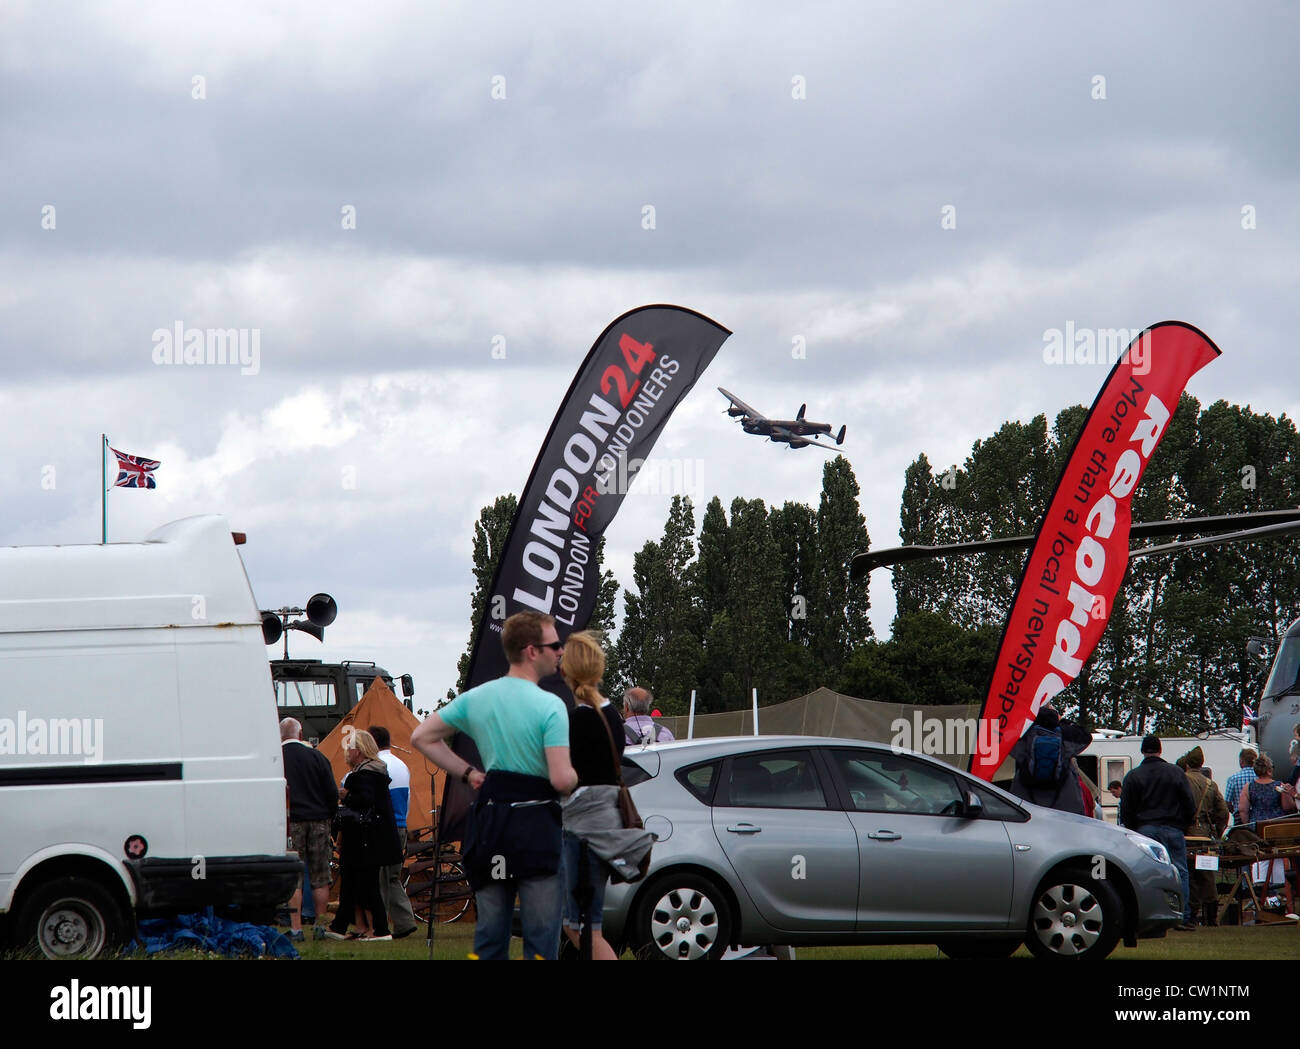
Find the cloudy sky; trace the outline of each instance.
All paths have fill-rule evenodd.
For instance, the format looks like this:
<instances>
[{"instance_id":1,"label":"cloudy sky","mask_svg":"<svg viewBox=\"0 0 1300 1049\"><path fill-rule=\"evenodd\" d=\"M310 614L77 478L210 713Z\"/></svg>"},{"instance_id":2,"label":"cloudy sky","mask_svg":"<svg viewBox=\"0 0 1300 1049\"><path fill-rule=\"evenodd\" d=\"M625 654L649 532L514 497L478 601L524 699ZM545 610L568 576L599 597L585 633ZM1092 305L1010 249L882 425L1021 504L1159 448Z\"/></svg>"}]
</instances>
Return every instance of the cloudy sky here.
<instances>
[{"instance_id":1,"label":"cloudy sky","mask_svg":"<svg viewBox=\"0 0 1300 1049\"><path fill-rule=\"evenodd\" d=\"M843 424L873 545L895 545L903 470L923 450L937 466L958 462L1000 423L1092 400L1111 363L1047 364L1043 347L1051 329L1134 329L1169 318L1199 325L1224 351L1188 388L1206 404L1220 397L1295 418L1300 401L1291 325L1300 266L1299 9L1288 3L1207 4L832 3L589 4L65 3L0 0L0 334L7 380L0 389L4 544L87 543L100 538L99 439L162 461L157 491L109 493L110 540L131 540L176 517L217 511L250 536L243 556L260 606L279 606L328 590L342 607L326 647L297 634L294 654L366 659L415 675L424 706L449 685L468 634L472 524L484 503L522 486L561 397L591 343L612 318L642 303L679 302L736 332L663 433L655 457L684 462L697 508L714 495L817 502L824 452L788 450L744 435L722 415L721 384L773 416L809 403L809 417ZM259 349L251 366L157 364L160 347L174 327L244 329ZM627 584L634 552L662 529L668 496L632 491L608 535L611 567ZM887 574L872 584L873 622L886 634L894 608Z\"/></svg>"}]
</instances>

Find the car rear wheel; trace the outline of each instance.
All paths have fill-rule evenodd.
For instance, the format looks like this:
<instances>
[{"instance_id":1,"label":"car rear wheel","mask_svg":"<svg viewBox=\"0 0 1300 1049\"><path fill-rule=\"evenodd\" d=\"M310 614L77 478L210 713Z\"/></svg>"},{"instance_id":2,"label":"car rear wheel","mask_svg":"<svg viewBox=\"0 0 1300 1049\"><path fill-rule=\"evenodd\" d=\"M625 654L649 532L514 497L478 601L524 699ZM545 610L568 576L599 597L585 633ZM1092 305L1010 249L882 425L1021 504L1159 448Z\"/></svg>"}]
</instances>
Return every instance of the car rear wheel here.
<instances>
[{"instance_id":1,"label":"car rear wheel","mask_svg":"<svg viewBox=\"0 0 1300 1049\"><path fill-rule=\"evenodd\" d=\"M107 948L124 940L129 930L122 908L112 894L97 882L80 877L64 877L38 888L22 905L17 922L17 942L21 945L33 944L47 958L85 960L97 957Z\"/></svg>"},{"instance_id":2,"label":"car rear wheel","mask_svg":"<svg viewBox=\"0 0 1300 1049\"><path fill-rule=\"evenodd\" d=\"M732 936L732 918L726 896L720 887L708 877L692 873L669 873L648 886L641 898L634 916L631 937L638 958L658 960L717 960L726 952Z\"/></svg>"},{"instance_id":3,"label":"car rear wheel","mask_svg":"<svg viewBox=\"0 0 1300 1049\"><path fill-rule=\"evenodd\" d=\"M1026 945L1035 956L1047 959L1103 959L1112 952L1122 934L1123 906L1116 891L1104 880L1094 879L1086 869L1068 869L1048 877L1040 887L1031 904L1026 934Z\"/></svg>"}]
</instances>

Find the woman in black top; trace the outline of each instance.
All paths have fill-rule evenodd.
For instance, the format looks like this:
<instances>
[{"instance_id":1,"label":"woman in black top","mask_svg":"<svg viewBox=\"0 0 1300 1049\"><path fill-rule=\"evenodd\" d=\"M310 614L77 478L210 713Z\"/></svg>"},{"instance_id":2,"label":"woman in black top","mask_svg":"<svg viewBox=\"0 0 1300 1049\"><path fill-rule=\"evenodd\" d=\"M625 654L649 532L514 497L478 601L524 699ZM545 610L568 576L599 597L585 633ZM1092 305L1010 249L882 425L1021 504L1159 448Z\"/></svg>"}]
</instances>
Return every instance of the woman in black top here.
<instances>
[{"instance_id":1,"label":"woman in black top","mask_svg":"<svg viewBox=\"0 0 1300 1049\"><path fill-rule=\"evenodd\" d=\"M598 687L604 672L605 658L598 640L588 631L573 633L566 639L561 672L575 695L576 703L570 714L570 759L579 776L575 796L585 787L598 784L615 785L619 782L617 760L621 759L625 741L622 718L613 705L600 694ZM563 863L565 878L564 933L576 946L579 942L580 910L576 894L579 884L582 841L566 829L563 836ZM616 960L616 954L601 934L601 919L610 868L593 853L589 853L587 866L592 895L590 906L593 960Z\"/></svg>"},{"instance_id":2,"label":"woman in black top","mask_svg":"<svg viewBox=\"0 0 1300 1049\"><path fill-rule=\"evenodd\" d=\"M379 886L379 872L381 867L401 862L401 852L389 789L390 778L383 762L379 760L377 744L369 732L357 730L345 750L345 758L352 770L347 776L339 815L341 884L338 912L326 935L330 939L344 939L350 918L356 917L359 930L355 938L366 940L391 940L386 913Z\"/></svg>"}]
</instances>

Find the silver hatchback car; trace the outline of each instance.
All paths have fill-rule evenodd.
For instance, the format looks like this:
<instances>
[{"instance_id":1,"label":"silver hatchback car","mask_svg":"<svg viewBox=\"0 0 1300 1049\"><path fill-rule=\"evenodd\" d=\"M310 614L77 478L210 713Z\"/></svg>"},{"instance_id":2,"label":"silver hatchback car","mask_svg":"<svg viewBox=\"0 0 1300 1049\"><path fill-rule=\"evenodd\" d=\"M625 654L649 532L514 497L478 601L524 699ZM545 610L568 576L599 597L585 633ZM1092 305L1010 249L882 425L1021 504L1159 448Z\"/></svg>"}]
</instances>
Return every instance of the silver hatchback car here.
<instances>
[{"instance_id":1,"label":"silver hatchback car","mask_svg":"<svg viewBox=\"0 0 1300 1049\"><path fill-rule=\"evenodd\" d=\"M731 946L935 943L950 957L1006 957L1023 942L1039 958L1104 958L1121 938L1130 947L1140 938L1159 937L1183 919L1179 876L1160 843L1099 821L1035 806L937 760L877 744L826 738L764 736L708 739L627 749L624 775L646 826L658 836L646 879L608 887L603 921L605 937L631 947L643 958L717 959Z\"/></svg>"}]
</instances>

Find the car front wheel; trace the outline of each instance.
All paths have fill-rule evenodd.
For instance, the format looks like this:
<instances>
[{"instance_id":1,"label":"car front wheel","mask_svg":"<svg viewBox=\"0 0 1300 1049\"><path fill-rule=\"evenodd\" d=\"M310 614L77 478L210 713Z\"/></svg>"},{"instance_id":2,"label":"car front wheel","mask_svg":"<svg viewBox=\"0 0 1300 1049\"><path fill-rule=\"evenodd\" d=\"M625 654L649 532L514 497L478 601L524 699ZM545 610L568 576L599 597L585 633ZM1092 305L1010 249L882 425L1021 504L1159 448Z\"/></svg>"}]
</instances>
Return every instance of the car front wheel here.
<instances>
[{"instance_id":1,"label":"car front wheel","mask_svg":"<svg viewBox=\"0 0 1300 1049\"><path fill-rule=\"evenodd\" d=\"M1094 879L1086 869L1068 869L1049 877L1040 887L1031 904L1025 944L1035 956L1047 959L1103 959L1111 953L1122 935L1123 906L1115 890L1104 880Z\"/></svg>"},{"instance_id":2,"label":"car front wheel","mask_svg":"<svg viewBox=\"0 0 1300 1049\"><path fill-rule=\"evenodd\" d=\"M634 917L631 936L638 958L660 960L718 960L727 950L732 934L732 918L725 894L712 879L693 873L669 874L649 885L640 900Z\"/></svg>"}]
</instances>

